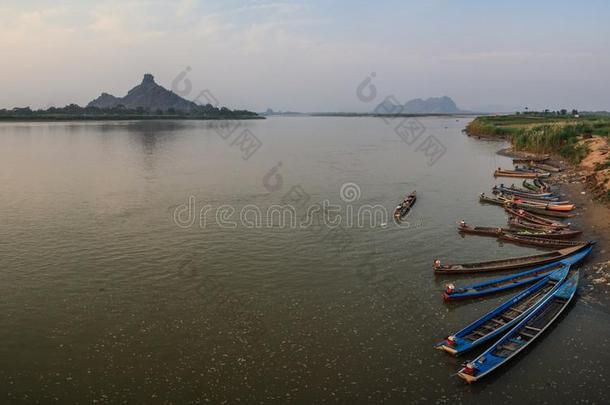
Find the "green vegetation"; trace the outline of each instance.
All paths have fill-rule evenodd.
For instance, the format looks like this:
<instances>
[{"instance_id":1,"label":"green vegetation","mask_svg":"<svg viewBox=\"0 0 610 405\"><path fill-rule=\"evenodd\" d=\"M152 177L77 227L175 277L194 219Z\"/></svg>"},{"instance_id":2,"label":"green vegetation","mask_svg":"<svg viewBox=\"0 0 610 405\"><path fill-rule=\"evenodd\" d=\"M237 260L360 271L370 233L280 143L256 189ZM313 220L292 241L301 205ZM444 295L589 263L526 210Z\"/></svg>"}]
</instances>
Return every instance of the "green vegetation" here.
<instances>
[{"instance_id":1,"label":"green vegetation","mask_svg":"<svg viewBox=\"0 0 610 405\"><path fill-rule=\"evenodd\" d=\"M59 120L106 120L161 119L249 119L264 118L253 112L245 110L231 110L225 107L217 108L210 104L199 106L195 109L188 111L178 111L171 108L166 111L160 110L150 111L141 107L134 109L129 109L121 105L112 108L82 107L75 104L71 104L61 108L51 107L45 110L33 110L29 108L0 109L0 121Z\"/></svg>"},{"instance_id":2,"label":"green vegetation","mask_svg":"<svg viewBox=\"0 0 610 405\"><path fill-rule=\"evenodd\" d=\"M538 153L557 153L575 163L580 162L587 154L586 147L577 143L583 137L589 137L594 135L610 137L610 117L596 114L585 114L579 116L574 109L570 115L565 109L557 112L534 112L500 116L484 116L476 118L467 126L466 131L469 135L500 137L510 140L515 150L520 150Z\"/></svg>"},{"instance_id":3,"label":"green vegetation","mask_svg":"<svg viewBox=\"0 0 610 405\"><path fill-rule=\"evenodd\" d=\"M605 169L610 169L610 160L605 161L607 162L601 163L596 163L595 166L594 170L596 171L607 170Z\"/></svg>"}]
</instances>

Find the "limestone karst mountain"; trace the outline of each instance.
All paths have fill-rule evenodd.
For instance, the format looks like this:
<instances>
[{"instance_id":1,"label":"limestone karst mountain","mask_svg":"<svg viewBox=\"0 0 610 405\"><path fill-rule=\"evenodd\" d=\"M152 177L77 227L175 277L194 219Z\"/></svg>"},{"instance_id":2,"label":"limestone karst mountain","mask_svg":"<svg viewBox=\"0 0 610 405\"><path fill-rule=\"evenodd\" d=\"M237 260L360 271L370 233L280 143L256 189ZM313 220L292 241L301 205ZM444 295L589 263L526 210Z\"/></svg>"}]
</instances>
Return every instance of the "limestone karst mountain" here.
<instances>
[{"instance_id":1,"label":"limestone karst mountain","mask_svg":"<svg viewBox=\"0 0 610 405\"><path fill-rule=\"evenodd\" d=\"M156 83L152 74L145 74L141 83L133 88L123 97L117 97L104 92L97 98L89 103L87 107L112 108L121 105L128 109L133 109L142 108L149 111L154 111L158 110L167 111L171 109L178 111L188 112L194 110L199 106L193 102L185 99L173 92Z\"/></svg>"}]
</instances>

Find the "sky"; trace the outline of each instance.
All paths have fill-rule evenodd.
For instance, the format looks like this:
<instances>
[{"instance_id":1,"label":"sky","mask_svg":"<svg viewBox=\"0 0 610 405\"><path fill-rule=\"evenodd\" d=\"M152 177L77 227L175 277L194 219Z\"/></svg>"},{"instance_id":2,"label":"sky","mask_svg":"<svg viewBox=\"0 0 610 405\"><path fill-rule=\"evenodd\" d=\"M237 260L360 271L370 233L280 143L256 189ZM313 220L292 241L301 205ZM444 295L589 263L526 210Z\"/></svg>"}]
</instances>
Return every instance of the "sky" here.
<instances>
[{"instance_id":1,"label":"sky","mask_svg":"<svg viewBox=\"0 0 610 405\"><path fill-rule=\"evenodd\" d=\"M157 0L89 1L3 0L0 5L0 108L62 106L73 102L83 106L104 91L121 97L150 71L158 83L190 99L197 99L204 90L224 106L261 111L267 109L311 112L332 111L369 111L389 95L402 102L412 99L448 95L463 109L474 110L557 109L610 110L610 1L512 1L508 2L431 0L407 1L277 1L195 0L163 1ZM374 97L361 97L358 90L366 77L371 79L364 88L375 90Z\"/></svg>"}]
</instances>

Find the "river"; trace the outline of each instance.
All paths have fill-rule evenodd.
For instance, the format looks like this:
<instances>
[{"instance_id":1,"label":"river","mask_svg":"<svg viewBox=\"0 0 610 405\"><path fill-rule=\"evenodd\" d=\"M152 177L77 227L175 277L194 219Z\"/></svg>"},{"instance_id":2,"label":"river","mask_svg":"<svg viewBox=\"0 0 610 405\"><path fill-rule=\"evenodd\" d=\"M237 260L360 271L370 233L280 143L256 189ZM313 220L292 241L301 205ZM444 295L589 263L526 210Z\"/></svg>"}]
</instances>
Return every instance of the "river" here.
<instances>
[{"instance_id":1,"label":"river","mask_svg":"<svg viewBox=\"0 0 610 405\"><path fill-rule=\"evenodd\" d=\"M472 139L461 133L470 118L436 117L412 119L357 117L274 117L264 120L232 122L196 121L0 123L0 390L3 402L116 403L326 403L559 403L609 403L606 377L610 369L610 317L579 299L550 331L525 354L476 385L469 386L453 375L462 361L433 349L433 345L512 295L508 294L455 304L441 301L445 282L463 283L484 278L435 277L430 267L435 258L451 262L474 261L528 254L537 250L498 243L494 238L458 236L455 227L460 218L477 225L504 226L507 218L499 207L479 205L478 194L494 186L493 169L511 162L495 153L503 144ZM388 218L397 202L415 189L419 200L400 227ZM287 203L295 207L295 219L281 209ZM376 206L378 216L367 216L367 208ZM324 213L322 220L309 221L317 211Z\"/></svg>"}]
</instances>

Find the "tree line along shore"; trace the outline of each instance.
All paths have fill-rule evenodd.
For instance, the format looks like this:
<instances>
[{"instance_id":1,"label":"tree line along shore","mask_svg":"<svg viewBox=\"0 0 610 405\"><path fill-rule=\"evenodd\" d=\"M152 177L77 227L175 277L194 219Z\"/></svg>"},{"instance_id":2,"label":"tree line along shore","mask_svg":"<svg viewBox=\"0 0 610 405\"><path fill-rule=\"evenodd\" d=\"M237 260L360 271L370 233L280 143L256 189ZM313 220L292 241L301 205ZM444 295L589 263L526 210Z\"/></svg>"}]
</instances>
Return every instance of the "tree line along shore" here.
<instances>
[{"instance_id":1,"label":"tree line along shore","mask_svg":"<svg viewBox=\"0 0 610 405\"><path fill-rule=\"evenodd\" d=\"M92 106L82 107L75 104L71 104L64 107L50 107L46 109L33 110L29 107L8 109L0 109L0 121L44 121L67 120L124 120L177 119L211 120L218 119L263 119L265 118L251 111L243 110L232 110L225 107L215 107L210 104L198 106L187 111L170 108L165 110L159 109L147 109L142 107L134 108L128 108L122 105L106 108L101 108Z\"/></svg>"}]
</instances>

